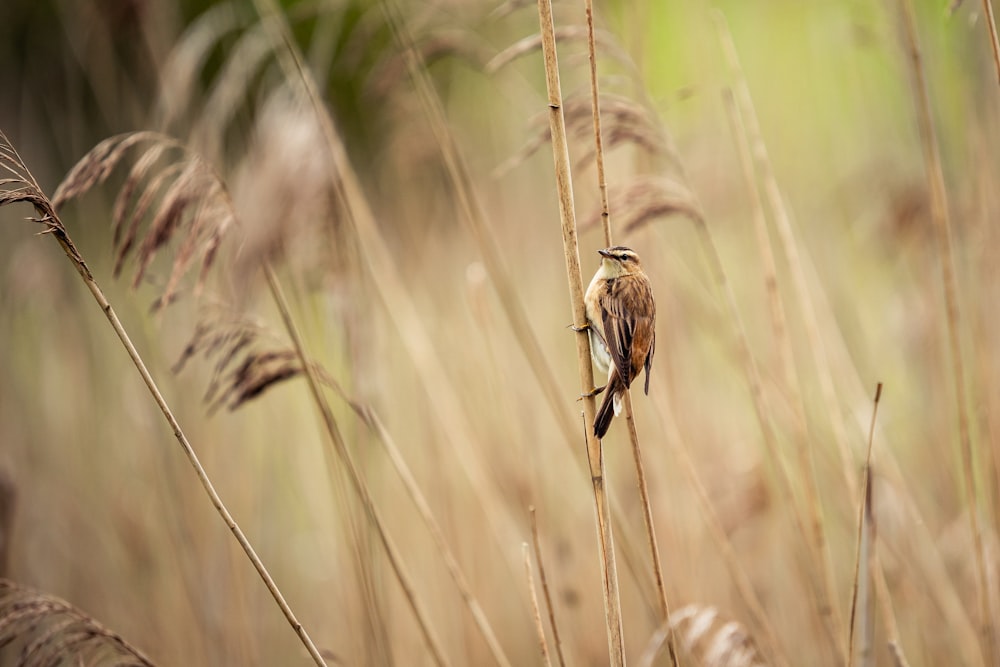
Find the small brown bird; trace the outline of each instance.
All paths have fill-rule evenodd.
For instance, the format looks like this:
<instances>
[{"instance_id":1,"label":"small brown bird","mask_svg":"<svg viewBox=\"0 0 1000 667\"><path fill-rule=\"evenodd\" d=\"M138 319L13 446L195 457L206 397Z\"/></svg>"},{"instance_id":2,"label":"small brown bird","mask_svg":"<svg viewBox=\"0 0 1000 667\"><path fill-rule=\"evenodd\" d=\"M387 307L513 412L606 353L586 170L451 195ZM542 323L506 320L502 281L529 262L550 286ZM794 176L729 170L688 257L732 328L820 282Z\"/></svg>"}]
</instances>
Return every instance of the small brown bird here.
<instances>
[{"instance_id":1,"label":"small brown bird","mask_svg":"<svg viewBox=\"0 0 1000 667\"><path fill-rule=\"evenodd\" d=\"M615 246L597 251L603 259L585 294L585 304L593 361L599 370L608 374L607 385L595 389L591 395L595 395L606 389L607 393L595 419L594 431L597 438L603 438L609 428L612 418L620 414L623 396L643 368L646 372L644 391L648 394L650 369L655 347L655 303L650 282L642 269L638 255L632 250L623 246Z\"/></svg>"}]
</instances>

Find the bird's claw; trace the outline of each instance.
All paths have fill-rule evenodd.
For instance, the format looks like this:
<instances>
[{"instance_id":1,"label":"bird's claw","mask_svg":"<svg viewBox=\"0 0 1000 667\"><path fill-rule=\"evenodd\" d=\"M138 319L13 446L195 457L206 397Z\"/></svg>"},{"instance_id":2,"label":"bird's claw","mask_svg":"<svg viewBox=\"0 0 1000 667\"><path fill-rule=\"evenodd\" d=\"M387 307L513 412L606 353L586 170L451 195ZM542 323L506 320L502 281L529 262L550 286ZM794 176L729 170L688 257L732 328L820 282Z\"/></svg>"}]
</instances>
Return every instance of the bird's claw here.
<instances>
[{"instance_id":1,"label":"bird's claw","mask_svg":"<svg viewBox=\"0 0 1000 667\"><path fill-rule=\"evenodd\" d=\"M577 333L582 332L589 331L591 327L589 323L585 323L583 326L578 327L573 324L567 325L567 329L568 328Z\"/></svg>"},{"instance_id":2,"label":"bird's claw","mask_svg":"<svg viewBox=\"0 0 1000 667\"><path fill-rule=\"evenodd\" d=\"M577 400L579 401L588 398L594 397L600 394L606 389L606 385L602 385L604 386L596 387L589 392L580 395L580 396Z\"/></svg>"}]
</instances>

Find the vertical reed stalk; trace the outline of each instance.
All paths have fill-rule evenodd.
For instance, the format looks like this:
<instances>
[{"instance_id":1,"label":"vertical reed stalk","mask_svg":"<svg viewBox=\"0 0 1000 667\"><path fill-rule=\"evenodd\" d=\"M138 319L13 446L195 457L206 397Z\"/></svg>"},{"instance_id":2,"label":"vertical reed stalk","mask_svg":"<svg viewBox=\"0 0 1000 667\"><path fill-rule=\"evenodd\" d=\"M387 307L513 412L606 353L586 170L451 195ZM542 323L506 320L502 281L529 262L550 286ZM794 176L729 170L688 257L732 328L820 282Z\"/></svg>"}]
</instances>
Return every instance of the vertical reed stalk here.
<instances>
[{"instance_id":1,"label":"vertical reed stalk","mask_svg":"<svg viewBox=\"0 0 1000 667\"><path fill-rule=\"evenodd\" d=\"M961 347L961 317L956 270L952 245L952 225L937 136L933 120L929 93L912 4L907 0L899 0L912 89L928 187L938 255L940 260L949 356L952 368L960 454L965 490L965 501L974 548L980 618L980 642L988 664L996 666L998 658L994 634L995 628L989 583L977 488L975 451L970 430L965 367Z\"/></svg>"},{"instance_id":2,"label":"vertical reed stalk","mask_svg":"<svg viewBox=\"0 0 1000 667\"><path fill-rule=\"evenodd\" d=\"M869 431L862 494L859 504L859 516L857 524L857 542L854 577L850 613L848 648L849 667L859 663L863 667L870 667L873 656L872 651L874 622L872 605L871 587L874 562L876 531L872 501L872 447L876 421L882 390L882 383L878 382L876 389ZM855 649L856 627L861 631L861 643L858 648L859 662L855 663Z\"/></svg>"},{"instance_id":3,"label":"vertical reed stalk","mask_svg":"<svg viewBox=\"0 0 1000 667\"><path fill-rule=\"evenodd\" d=\"M624 407L636 472L653 571L661 622L668 627L668 650L674 667L679 667L679 657L673 625L669 623L670 611L666 593L659 550L649 497L640 444L635 426L630 391L627 387ZM588 40L588 52L592 114L595 143L595 161L601 205L601 218L606 248L613 245L607 182L604 165L604 156L600 109L595 29L594 24L593 0L585 0Z\"/></svg>"},{"instance_id":4,"label":"vertical reed stalk","mask_svg":"<svg viewBox=\"0 0 1000 667\"><path fill-rule=\"evenodd\" d=\"M586 321L578 246L572 183L559 77L551 0L538 0L538 7L548 96L549 116L564 252L574 326L579 330L576 336L578 364L582 394L589 394L594 386L589 337L584 328ZM611 665L622 667L625 663L622 618L608 497L604 482L604 463L602 443L592 432L596 409L593 396L585 396L583 400L586 444L594 495L602 571L604 603Z\"/></svg>"},{"instance_id":5,"label":"vertical reed stalk","mask_svg":"<svg viewBox=\"0 0 1000 667\"><path fill-rule=\"evenodd\" d=\"M982 0L982 3L988 31L993 59L994 66L998 81L1000 84L1000 39L998 36L996 24L991 0Z\"/></svg>"},{"instance_id":6,"label":"vertical reed stalk","mask_svg":"<svg viewBox=\"0 0 1000 667\"><path fill-rule=\"evenodd\" d=\"M634 419L630 389L626 389L624 398L626 419L636 471L644 522L652 563L660 608L661 620L668 627L667 642L671 663L676 667L680 667L680 657L678 652L674 625L670 623L670 610L666 594L658 543L656 537L651 506L643 461Z\"/></svg>"},{"instance_id":7,"label":"vertical reed stalk","mask_svg":"<svg viewBox=\"0 0 1000 667\"><path fill-rule=\"evenodd\" d=\"M565 397L548 360L530 325L514 279L504 264L492 227L473 186L465 160L448 125L444 109L428 75L419 50L414 46L413 39L400 17L396 3L391 0L382 0L381 7L401 49L411 77L453 185L456 199L462 214L459 218L474 239L508 322L553 415L562 430L565 444L570 445L577 437L576 427L565 406ZM619 533L619 549L627 570L632 573L648 604L647 582L639 577L645 572L639 568L629 533L623 529ZM598 156L605 222L609 225L607 195L607 187L603 177L603 151L599 147ZM620 527L625 525L616 506L612 505L611 523ZM606 246L612 246L609 226L606 230ZM573 461L580 461L573 451ZM591 47L593 51L593 36L591 32Z\"/></svg>"},{"instance_id":8,"label":"vertical reed stalk","mask_svg":"<svg viewBox=\"0 0 1000 667\"><path fill-rule=\"evenodd\" d=\"M522 543L522 550L525 572L533 614L534 625L538 636L541 653L545 667L551 667L551 661L549 655L549 651L537 596L537 592L531 568L531 559L528 543Z\"/></svg>"},{"instance_id":9,"label":"vertical reed stalk","mask_svg":"<svg viewBox=\"0 0 1000 667\"><path fill-rule=\"evenodd\" d=\"M823 399L827 405L831 424L840 455L844 476L849 488L854 488L851 470L851 455L830 369L794 233L789 213L772 168L759 125L749 88L724 15L716 12L718 33L729 66L735 76L736 96L744 115L746 135L761 173L766 196L774 217L775 226L792 275L792 283L801 312ZM816 588L820 613L828 638L843 663L848 659L841 641L847 636L836 600L832 559L826 534L816 478L814 454L809 444L808 431L803 408L800 403L796 410L795 427L800 471L804 481L810 545L818 562L821 585ZM790 367L791 353L789 348L782 352L784 377L794 395L802 396Z\"/></svg>"},{"instance_id":10,"label":"vertical reed stalk","mask_svg":"<svg viewBox=\"0 0 1000 667\"><path fill-rule=\"evenodd\" d=\"M314 402L322 417L324 426L337 454L348 473L349 478L384 548L391 565L436 664L443 667L448 664L440 644L434 633L426 614L422 608L401 554L386 530L367 485L344 440L328 404L323 396L315 367L309 361L302 338L288 308L288 304L273 269L269 264L265 264L264 270L271 293L292 343L306 379Z\"/></svg>"},{"instance_id":11,"label":"vertical reed stalk","mask_svg":"<svg viewBox=\"0 0 1000 667\"><path fill-rule=\"evenodd\" d=\"M603 139L601 126L598 77L597 73L596 44L593 9L593 0L585 0L586 17L588 36L588 53L591 94L592 113L595 143L595 159L601 206L601 219L606 248L613 246L608 191L604 167Z\"/></svg>"},{"instance_id":12,"label":"vertical reed stalk","mask_svg":"<svg viewBox=\"0 0 1000 667\"><path fill-rule=\"evenodd\" d=\"M467 444L476 441L475 431L462 409L460 399L447 375L424 322L420 318L403 278L375 221L375 216L367 200L335 126L316 88L315 82L303 63L301 54L292 40L287 23L273 0L255 0L258 11L276 33L271 39L290 80L296 80L301 84L303 94L315 113L334 167L333 181L338 197L345 209L345 217L357 238L363 259L388 315L402 335L400 339L419 371L418 376L428 392L436 398L431 404L441 422L447 425L444 434L457 463L476 492L497 543L504 546L515 543L519 531L497 485L496 476L489 475Z\"/></svg>"},{"instance_id":13,"label":"vertical reed stalk","mask_svg":"<svg viewBox=\"0 0 1000 667\"><path fill-rule=\"evenodd\" d=\"M529 509L533 546L543 592L549 614L549 619L558 660L560 667L566 667L566 662L563 653L563 649L555 617L554 606L548 583L541 550L535 509L532 505Z\"/></svg>"},{"instance_id":14,"label":"vertical reed stalk","mask_svg":"<svg viewBox=\"0 0 1000 667\"><path fill-rule=\"evenodd\" d=\"M407 492L424 522L461 597L489 648L494 661L501 667L510 667L511 663L504 651L486 615L474 594L456 557L448 544L440 525L434 516L429 504L395 442L376 413L366 406L350 405L374 432L379 441L385 449ZM544 585L544 572L541 578ZM541 562L539 568L541 573Z\"/></svg>"},{"instance_id":15,"label":"vertical reed stalk","mask_svg":"<svg viewBox=\"0 0 1000 667\"><path fill-rule=\"evenodd\" d=\"M666 440L671 443L673 451L684 475L688 478L707 523L710 534L721 554L732 576L737 595L741 598L752 618L755 629L760 631L767 648L767 656L775 667L788 667L789 663L763 605L743 567L701 480L677 426L677 420L671 403L667 397L660 398L661 390L653 388L653 396L658 404L665 406L664 410L656 411L667 434Z\"/></svg>"}]
</instances>

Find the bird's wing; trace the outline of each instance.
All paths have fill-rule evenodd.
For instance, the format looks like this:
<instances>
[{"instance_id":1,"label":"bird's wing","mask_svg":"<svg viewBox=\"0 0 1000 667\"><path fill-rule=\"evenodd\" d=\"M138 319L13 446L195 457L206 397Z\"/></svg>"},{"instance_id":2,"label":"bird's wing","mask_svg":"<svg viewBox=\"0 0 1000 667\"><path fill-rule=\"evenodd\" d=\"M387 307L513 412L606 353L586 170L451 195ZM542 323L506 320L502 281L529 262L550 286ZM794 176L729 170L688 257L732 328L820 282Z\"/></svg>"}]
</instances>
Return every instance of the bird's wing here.
<instances>
[{"instance_id":1,"label":"bird's wing","mask_svg":"<svg viewBox=\"0 0 1000 667\"><path fill-rule=\"evenodd\" d=\"M601 307L605 339L613 361L625 385L629 386L644 365L647 373L646 391L648 392L648 376L655 344L655 305L649 280L624 278L613 281L601 299ZM634 353L643 354L639 350L646 350L648 344L648 351L644 356L637 359L632 358Z\"/></svg>"},{"instance_id":2,"label":"bird's wing","mask_svg":"<svg viewBox=\"0 0 1000 667\"><path fill-rule=\"evenodd\" d=\"M634 315L626 305L631 301L628 284L630 281L618 279L613 282L601 300L603 325L606 343L615 366L625 385L629 386L632 380L631 351L636 323Z\"/></svg>"}]
</instances>

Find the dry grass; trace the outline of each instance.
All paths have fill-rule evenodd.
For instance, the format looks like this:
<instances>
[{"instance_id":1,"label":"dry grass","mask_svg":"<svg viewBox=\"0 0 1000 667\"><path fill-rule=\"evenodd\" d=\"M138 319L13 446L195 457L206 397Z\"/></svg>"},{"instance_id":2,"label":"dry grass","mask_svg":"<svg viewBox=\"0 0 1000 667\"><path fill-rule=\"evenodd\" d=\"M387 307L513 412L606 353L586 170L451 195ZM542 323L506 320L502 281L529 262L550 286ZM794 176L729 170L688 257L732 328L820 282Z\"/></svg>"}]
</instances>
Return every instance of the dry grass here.
<instances>
[{"instance_id":1,"label":"dry grass","mask_svg":"<svg viewBox=\"0 0 1000 667\"><path fill-rule=\"evenodd\" d=\"M0 601L3 659L71 662L81 649L146 665L114 634L65 604L21 587L26 583L87 609L163 664L300 664L307 649L205 500L199 478L171 439L174 426L268 570L314 644L313 660L336 664L608 664L668 665L667 637L674 631L682 665L992 664L995 649L1000 411L997 288L998 71L991 2L956 4L949 19L921 5L744 7L721 3L730 35L701 7L680 4L592 8L598 68L588 70L584 6L555 3L565 134L551 131L534 3L258 3L183 16L163 2L139 3L134 14L58 9L55 20L95 20L94 32L67 30L66 85L37 88L54 61L32 45L25 75L1 74L20 106L0 105L0 123L43 184L42 188L4 145L0 216L0 477L12 480L0 501L0 573L16 581ZM544 148L566 142L560 185L582 224L567 233L569 275L589 276L608 234L642 254L658 299L658 349L649 399L634 402L646 488L637 490L623 419L599 449L586 440L577 365L556 221L557 188ZM101 282L107 307L176 416L168 429L63 258L30 232L55 237L90 290ZM138 33L149 58L112 67L121 46L86 39ZM645 535L665 558L660 592L651 573ZM869 393L876 379L889 386L874 424ZM594 102L601 108L601 149L594 149ZM97 101L64 103L82 88Z\"/></svg>"}]
</instances>

